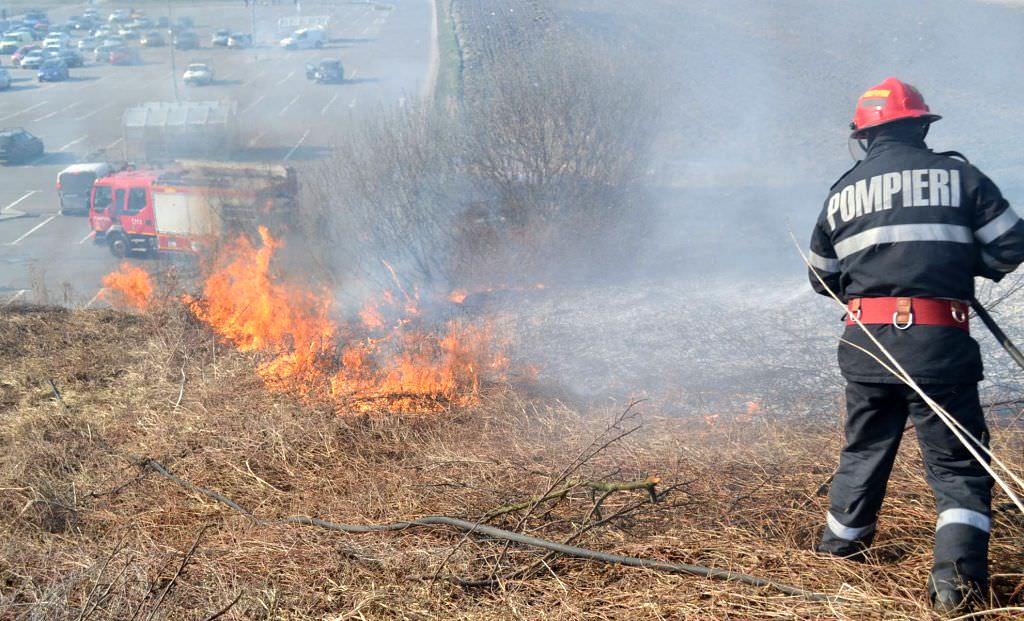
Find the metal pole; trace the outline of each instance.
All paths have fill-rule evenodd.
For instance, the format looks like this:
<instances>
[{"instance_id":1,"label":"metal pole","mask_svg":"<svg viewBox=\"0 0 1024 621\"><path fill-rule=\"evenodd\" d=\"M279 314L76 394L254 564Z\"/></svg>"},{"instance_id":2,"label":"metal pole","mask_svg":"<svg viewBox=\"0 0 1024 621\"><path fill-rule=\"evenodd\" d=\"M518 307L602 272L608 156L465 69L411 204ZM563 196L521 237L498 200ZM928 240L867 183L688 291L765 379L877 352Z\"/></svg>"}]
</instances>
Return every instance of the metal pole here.
<instances>
[{"instance_id":1,"label":"metal pole","mask_svg":"<svg viewBox=\"0 0 1024 621\"><path fill-rule=\"evenodd\" d=\"M179 97L177 81L177 76L174 38L172 35L170 43L170 57L172 70L171 74L171 78L173 89L174 98L175 102L180 102ZM170 33L174 26L172 5L171 0L167 0L168 26L168 32Z\"/></svg>"},{"instance_id":2,"label":"metal pole","mask_svg":"<svg viewBox=\"0 0 1024 621\"><path fill-rule=\"evenodd\" d=\"M971 307L993 335L997 341L1011 357L1017 365L1024 369L1024 355L1015 345L996 323L992 317L976 298L971 298Z\"/></svg>"}]
</instances>

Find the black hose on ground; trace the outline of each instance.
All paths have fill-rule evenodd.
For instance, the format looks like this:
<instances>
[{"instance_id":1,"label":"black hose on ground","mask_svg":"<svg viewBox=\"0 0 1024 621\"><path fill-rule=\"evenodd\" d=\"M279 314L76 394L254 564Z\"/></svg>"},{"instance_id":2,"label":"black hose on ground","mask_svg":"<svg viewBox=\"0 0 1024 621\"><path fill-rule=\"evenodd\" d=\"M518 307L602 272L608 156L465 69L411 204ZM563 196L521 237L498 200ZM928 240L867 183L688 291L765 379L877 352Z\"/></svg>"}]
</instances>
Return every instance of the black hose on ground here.
<instances>
[{"instance_id":1,"label":"black hose on ground","mask_svg":"<svg viewBox=\"0 0 1024 621\"><path fill-rule=\"evenodd\" d=\"M844 598L806 590L757 576L710 567L661 561L653 559L612 554L561 543L447 516L427 516L413 520L383 524L358 525L337 523L306 516L297 516L276 520L262 520L229 498L215 491L198 486L175 475L161 463L153 459L146 458L135 462L149 468L186 490L206 496L263 525L288 524L314 526L334 531L356 534L399 531L415 527L425 527L441 525L454 527L468 533L478 533L496 539L504 540L543 549L578 558L619 565L652 569L668 573L687 574L769 588L785 594L804 598L811 601L835 603L848 603Z\"/></svg>"},{"instance_id":2,"label":"black hose on ground","mask_svg":"<svg viewBox=\"0 0 1024 621\"><path fill-rule=\"evenodd\" d=\"M367 533L405 530L412 527L442 525L451 526L463 531L479 533L490 537L548 550L573 557L613 564L652 569L669 573L687 574L748 584L754 586L771 588L784 594L802 597L812 601L839 603L846 602L842 598L805 590L761 577L705 566L666 562L652 559L611 554L556 542L447 516L428 516L410 521L385 524L358 525L333 523L322 519L300 516L277 521L277 523L307 525L348 533Z\"/></svg>"}]
</instances>

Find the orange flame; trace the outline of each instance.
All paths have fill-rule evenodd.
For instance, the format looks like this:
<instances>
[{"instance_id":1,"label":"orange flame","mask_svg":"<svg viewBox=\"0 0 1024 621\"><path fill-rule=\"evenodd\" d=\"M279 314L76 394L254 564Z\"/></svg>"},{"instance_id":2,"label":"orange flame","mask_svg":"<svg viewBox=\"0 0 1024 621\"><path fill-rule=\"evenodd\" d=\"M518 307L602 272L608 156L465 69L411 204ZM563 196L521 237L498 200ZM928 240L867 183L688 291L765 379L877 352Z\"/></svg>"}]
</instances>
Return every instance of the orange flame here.
<instances>
[{"instance_id":1,"label":"orange flame","mask_svg":"<svg viewBox=\"0 0 1024 621\"><path fill-rule=\"evenodd\" d=\"M360 410L438 411L450 405L466 405L476 400L482 379L503 375L509 363L490 326L451 321L438 331L413 328L418 316L417 295L399 287L400 298L385 291L382 303L367 303L359 313L361 323L338 326L331 318L331 298L326 290L316 294L303 287L281 283L270 270L272 254L283 245L261 228L262 245L258 248L244 238L227 247L204 286L202 301L185 297L194 314L242 351L260 352L269 357L257 369L270 388L297 392L305 396L321 394ZM346 343L336 341L337 334L347 335ZM388 266L397 285L397 274Z\"/></svg>"},{"instance_id":2,"label":"orange flame","mask_svg":"<svg viewBox=\"0 0 1024 621\"><path fill-rule=\"evenodd\" d=\"M273 357L259 365L258 372L269 385L282 388L313 383L322 376L318 361L332 352L335 326L328 318L331 303L326 293L319 297L304 289L275 282L270 270L270 261L273 254L282 244L271 237L265 227L260 227L261 247L256 249L248 239L240 237L234 245L228 245L220 256L214 272L205 283L202 302L185 295L185 300L199 319L210 325L220 335L230 341L242 352L265 352Z\"/></svg>"},{"instance_id":3,"label":"orange flame","mask_svg":"<svg viewBox=\"0 0 1024 621\"><path fill-rule=\"evenodd\" d=\"M102 281L103 288L100 293L101 297L108 300L116 308L130 308L140 311L145 311L150 307L154 289L148 272L143 269L123 261L118 270L105 275Z\"/></svg>"}]
</instances>

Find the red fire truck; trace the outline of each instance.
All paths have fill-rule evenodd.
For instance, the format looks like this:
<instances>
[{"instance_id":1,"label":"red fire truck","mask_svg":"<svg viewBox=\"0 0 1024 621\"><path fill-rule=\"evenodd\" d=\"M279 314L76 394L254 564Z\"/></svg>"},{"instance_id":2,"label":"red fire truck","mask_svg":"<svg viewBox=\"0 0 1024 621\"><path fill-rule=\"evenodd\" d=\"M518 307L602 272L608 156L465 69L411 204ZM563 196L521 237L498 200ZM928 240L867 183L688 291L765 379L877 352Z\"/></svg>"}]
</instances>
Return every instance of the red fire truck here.
<instances>
[{"instance_id":1,"label":"red fire truck","mask_svg":"<svg viewBox=\"0 0 1024 621\"><path fill-rule=\"evenodd\" d=\"M297 193L297 183L293 169L281 165L191 161L179 161L169 168L126 170L95 180L89 205L89 220L96 244L107 245L112 253L118 257L162 251L196 253L235 232L255 233L257 225L266 224L273 230L286 221Z\"/></svg>"}]
</instances>

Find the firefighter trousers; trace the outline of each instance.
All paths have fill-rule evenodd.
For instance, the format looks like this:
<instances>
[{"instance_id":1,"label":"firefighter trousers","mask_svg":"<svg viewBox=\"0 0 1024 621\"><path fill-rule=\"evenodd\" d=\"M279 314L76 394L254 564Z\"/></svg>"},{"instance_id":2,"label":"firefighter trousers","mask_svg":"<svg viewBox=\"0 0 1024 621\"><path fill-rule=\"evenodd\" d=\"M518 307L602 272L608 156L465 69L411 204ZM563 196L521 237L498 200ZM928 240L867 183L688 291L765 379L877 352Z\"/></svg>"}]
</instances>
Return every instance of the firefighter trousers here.
<instances>
[{"instance_id":1,"label":"firefighter trousers","mask_svg":"<svg viewBox=\"0 0 1024 621\"><path fill-rule=\"evenodd\" d=\"M863 383L849 382L846 389L847 415L845 430L846 441L830 493L830 506L819 551L842 556L858 557L872 543L887 484L908 417L913 422L924 462L927 480L936 499L938 517L935 534L933 567L929 583L932 593L937 588L978 588L987 593L991 491L994 481L947 427L913 390L902 384ZM975 383L950 385L943 384L922 386L926 393L977 438L988 445L988 434Z\"/></svg>"}]
</instances>

